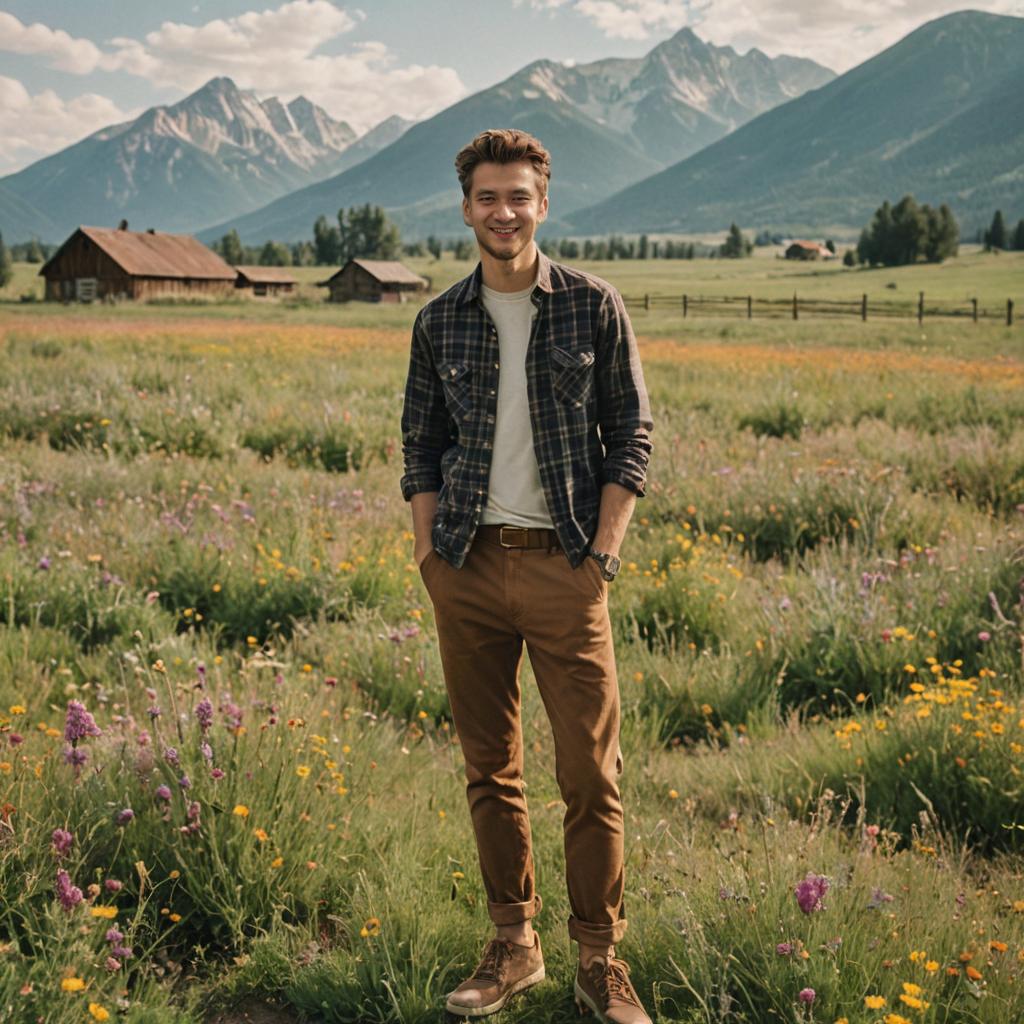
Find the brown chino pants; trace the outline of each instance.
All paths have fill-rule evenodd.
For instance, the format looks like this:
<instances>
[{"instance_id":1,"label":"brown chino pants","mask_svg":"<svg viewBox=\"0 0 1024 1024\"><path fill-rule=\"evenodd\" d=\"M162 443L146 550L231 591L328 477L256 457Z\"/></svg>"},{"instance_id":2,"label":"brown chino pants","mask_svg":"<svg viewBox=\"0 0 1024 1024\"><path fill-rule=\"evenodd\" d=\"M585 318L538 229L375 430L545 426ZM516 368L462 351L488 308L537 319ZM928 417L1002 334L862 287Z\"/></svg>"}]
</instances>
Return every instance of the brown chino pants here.
<instances>
[{"instance_id":1,"label":"brown chino pants","mask_svg":"<svg viewBox=\"0 0 1024 1024\"><path fill-rule=\"evenodd\" d=\"M521 722L519 673L524 640L554 736L557 781L566 807L563 823L571 938L591 945L620 942L627 925L624 912L623 819L617 776L623 771L619 741L619 695L607 601L608 587L595 560L588 557L575 571L560 548L502 547L489 529L479 529L462 568L457 569L431 549L421 564L422 577L434 608L440 652L452 714L465 759L468 800L491 920L496 924L512 924L532 917L542 908L541 896L535 892L530 823L523 788L524 747Z\"/></svg>"}]
</instances>

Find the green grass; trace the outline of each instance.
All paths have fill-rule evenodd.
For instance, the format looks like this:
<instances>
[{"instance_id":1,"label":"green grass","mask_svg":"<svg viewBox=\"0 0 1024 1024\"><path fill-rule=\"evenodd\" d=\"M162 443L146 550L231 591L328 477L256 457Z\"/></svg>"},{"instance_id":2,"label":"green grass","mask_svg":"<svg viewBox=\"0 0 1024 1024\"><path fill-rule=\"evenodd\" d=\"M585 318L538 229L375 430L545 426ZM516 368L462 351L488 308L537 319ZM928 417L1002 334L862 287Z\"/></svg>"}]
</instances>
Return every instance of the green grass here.
<instances>
[{"instance_id":1,"label":"green grass","mask_svg":"<svg viewBox=\"0 0 1024 1024\"><path fill-rule=\"evenodd\" d=\"M129 1022L205 1022L242 997L271 1000L312 1021L430 1021L476 959L489 928L428 599L412 559L409 511L398 490L402 388L413 307L245 305L0 308L0 808L0 1001L5 1021L80 1024L92 1001ZM876 1021L863 999L875 994L913 1021L1016 1023L1024 962L1024 705L1020 655L1024 378L1017 333L989 324L674 321L662 314L635 318L656 427L647 497L638 502L610 599L622 699L629 933L619 948L648 1007L670 1022L809 1020L797 993L815 989L814 1021ZM553 1022L573 1013L559 796L551 735L527 659L522 672L529 792L548 979L494 1020ZM83 741L88 758L79 775L64 759L64 708L73 697L93 712L104 735ZM761 258L741 265L678 264L678 272L756 274L765 288L789 289L796 269ZM803 914L792 892L808 871L830 878L825 910ZM1011 257L964 256L959 288L1010 265ZM58 863L86 896L71 914L54 899ZM106 970L112 924L134 951L124 966ZM900 1001L904 983L919 984L930 1007L922 1014ZM203 695L214 704L206 754L195 708ZM50 838L58 826L75 834L71 853L58 862ZM601 265L624 290L642 265ZM61 978L82 977L84 992L62 991ZM118 907L114 920L90 916L94 905ZM946 267L909 269L936 282Z\"/></svg>"}]
</instances>

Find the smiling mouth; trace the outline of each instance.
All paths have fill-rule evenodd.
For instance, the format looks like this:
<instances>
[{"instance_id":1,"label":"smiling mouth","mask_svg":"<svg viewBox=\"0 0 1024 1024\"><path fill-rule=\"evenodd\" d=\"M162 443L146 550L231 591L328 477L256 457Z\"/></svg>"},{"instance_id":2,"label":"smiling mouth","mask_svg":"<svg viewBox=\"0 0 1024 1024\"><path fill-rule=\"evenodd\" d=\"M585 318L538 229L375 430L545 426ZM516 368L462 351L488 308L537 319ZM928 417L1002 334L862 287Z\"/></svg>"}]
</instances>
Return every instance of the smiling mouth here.
<instances>
[{"instance_id":1,"label":"smiling mouth","mask_svg":"<svg viewBox=\"0 0 1024 1024\"><path fill-rule=\"evenodd\" d=\"M504 228L491 227L492 232L493 232L501 237L509 237L517 231L518 227Z\"/></svg>"}]
</instances>

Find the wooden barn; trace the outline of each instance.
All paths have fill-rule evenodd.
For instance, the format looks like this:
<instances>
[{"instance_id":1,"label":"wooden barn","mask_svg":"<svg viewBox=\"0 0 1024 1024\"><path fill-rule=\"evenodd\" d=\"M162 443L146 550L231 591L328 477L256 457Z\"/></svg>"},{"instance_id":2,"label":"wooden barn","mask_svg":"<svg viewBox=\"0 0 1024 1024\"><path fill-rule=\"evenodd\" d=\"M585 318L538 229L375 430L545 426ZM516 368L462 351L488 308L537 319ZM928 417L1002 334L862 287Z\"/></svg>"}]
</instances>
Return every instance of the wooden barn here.
<instances>
[{"instance_id":1,"label":"wooden barn","mask_svg":"<svg viewBox=\"0 0 1024 1024\"><path fill-rule=\"evenodd\" d=\"M250 289L255 297L271 297L294 293L297 283L295 278L283 268L274 266L250 265L238 265L233 268L237 273L235 284L236 289Z\"/></svg>"},{"instance_id":2,"label":"wooden barn","mask_svg":"<svg viewBox=\"0 0 1024 1024\"><path fill-rule=\"evenodd\" d=\"M430 285L427 280L414 273L401 262L364 259L350 259L334 276L318 284L329 288L329 302L346 302L352 300L375 302L407 302L411 294L426 291Z\"/></svg>"},{"instance_id":3,"label":"wooden barn","mask_svg":"<svg viewBox=\"0 0 1024 1024\"><path fill-rule=\"evenodd\" d=\"M47 300L88 302L105 299L145 299L161 296L193 296L225 297L232 294L237 276L235 270L204 245L191 236L162 233L152 230L133 232L123 225L116 229L80 226L63 244L39 272L46 279L45 296Z\"/></svg>"},{"instance_id":4,"label":"wooden barn","mask_svg":"<svg viewBox=\"0 0 1024 1024\"><path fill-rule=\"evenodd\" d=\"M821 259L831 259L836 255L825 246L815 242L803 240L795 240L785 249L785 258L790 259L812 260Z\"/></svg>"}]
</instances>

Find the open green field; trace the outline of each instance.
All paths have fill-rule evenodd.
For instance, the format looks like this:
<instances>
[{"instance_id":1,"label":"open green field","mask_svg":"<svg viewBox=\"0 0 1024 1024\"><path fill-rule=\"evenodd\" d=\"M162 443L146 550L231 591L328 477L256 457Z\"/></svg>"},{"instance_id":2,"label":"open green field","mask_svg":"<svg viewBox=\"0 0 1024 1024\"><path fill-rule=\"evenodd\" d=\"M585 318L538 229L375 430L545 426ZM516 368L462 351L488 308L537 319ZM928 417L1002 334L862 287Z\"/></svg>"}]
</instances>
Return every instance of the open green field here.
<instances>
[{"instance_id":1,"label":"open green field","mask_svg":"<svg viewBox=\"0 0 1024 1024\"><path fill-rule=\"evenodd\" d=\"M0 1020L62 1024L96 1021L240 1023L239 1000L274 1022L434 1022L445 996L472 968L490 930L427 597L412 559L409 507L400 499L400 417L412 308L244 302L209 306L0 306ZM662 312L635 318L655 422L648 496L639 501L610 597L622 698L629 930L619 949L646 1004L663 1022L1017 1024L1024 1008L1024 362L1021 329L957 323L677 321ZM554 1023L574 1014L559 801L549 729L527 660L523 675L528 782L548 979L491 1020ZM772 260L678 263L662 287L735 288L864 292L863 280L1004 297L1021 284L1022 254L968 254L944 267L864 272L788 266ZM68 701L80 701L101 731L66 747ZM809 872L829 879L823 907L804 913L793 891ZM650 264L592 264L627 293ZM446 263L431 270L439 287L470 269Z\"/></svg>"}]
</instances>

